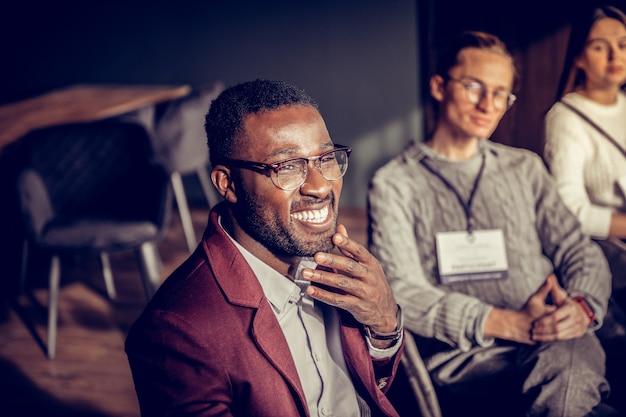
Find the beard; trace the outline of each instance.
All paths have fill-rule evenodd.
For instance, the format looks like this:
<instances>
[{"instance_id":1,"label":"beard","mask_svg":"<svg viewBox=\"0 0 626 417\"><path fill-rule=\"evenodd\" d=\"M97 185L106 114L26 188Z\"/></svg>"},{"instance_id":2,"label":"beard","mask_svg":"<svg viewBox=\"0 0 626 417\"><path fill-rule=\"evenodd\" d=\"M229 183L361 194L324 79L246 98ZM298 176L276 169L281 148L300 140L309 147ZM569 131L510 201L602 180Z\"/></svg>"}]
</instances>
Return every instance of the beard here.
<instances>
[{"instance_id":1,"label":"beard","mask_svg":"<svg viewBox=\"0 0 626 417\"><path fill-rule=\"evenodd\" d=\"M334 219L334 226L327 231L315 234L305 233L299 230L294 220L289 217L289 222L285 224L281 223L280 218L275 212L269 212L267 206L257 194L249 193L244 188L237 201L233 208L233 213L241 228L249 235L279 257L311 257L318 252L331 252L334 248L331 238L336 231L337 221L336 199L333 193L326 199L330 204L330 214ZM318 203L323 200L316 199L310 203Z\"/></svg>"}]
</instances>

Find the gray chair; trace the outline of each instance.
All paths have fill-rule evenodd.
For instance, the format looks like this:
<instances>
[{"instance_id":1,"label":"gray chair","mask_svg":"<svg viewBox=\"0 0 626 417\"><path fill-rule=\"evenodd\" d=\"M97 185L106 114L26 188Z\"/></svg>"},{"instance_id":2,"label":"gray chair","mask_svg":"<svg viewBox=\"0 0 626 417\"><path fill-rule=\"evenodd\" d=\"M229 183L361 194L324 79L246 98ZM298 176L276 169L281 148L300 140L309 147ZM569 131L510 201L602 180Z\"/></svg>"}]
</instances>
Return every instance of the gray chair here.
<instances>
[{"instance_id":1,"label":"gray chair","mask_svg":"<svg viewBox=\"0 0 626 417\"><path fill-rule=\"evenodd\" d=\"M441 417L442 414L436 392L429 373L424 363L414 338L410 331L405 330L404 335L404 352L401 359L401 363L406 373L411 389L415 396L420 409L420 415L423 417Z\"/></svg>"},{"instance_id":2,"label":"gray chair","mask_svg":"<svg viewBox=\"0 0 626 417\"><path fill-rule=\"evenodd\" d=\"M190 214L187 197L183 183L183 177L189 175L196 175L210 209L215 204L222 198L215 191L208 174L209 164L207 141L204 129L205 117L213 100L223 91L224 86L220 81L207 86L194 88L188 96L157 105L154 109L153 133L152 137L156 160L164 166L169 174L177 205L187 245L190 252L196 248L197 241Z\"/></svg>"},{"instance_id":3,"label":"gray chair","mask_svg":"<svg viewBox=\"0 0 626 417\"><path fill-rule=\"evenodd\" d=\"M35 246L51 259L49 278L47 356L53 360L56 351L57 321L62 258L66 256L96 256L100 258L108 296L114 299L115 291L109 258L110 252L135 251L141 272L146 296L149 300L160 285L161 261L156 244L164 235L168 225L172 202L167 174L160 165L154 163L150 136L144 127L137 124L112 121L64 125L32 132L22 139L26 164L18 178L17 186L23 217L25 238L22 266L21 286L25 289L28 272L29 248Z\"/></svg>"}]
</instances>

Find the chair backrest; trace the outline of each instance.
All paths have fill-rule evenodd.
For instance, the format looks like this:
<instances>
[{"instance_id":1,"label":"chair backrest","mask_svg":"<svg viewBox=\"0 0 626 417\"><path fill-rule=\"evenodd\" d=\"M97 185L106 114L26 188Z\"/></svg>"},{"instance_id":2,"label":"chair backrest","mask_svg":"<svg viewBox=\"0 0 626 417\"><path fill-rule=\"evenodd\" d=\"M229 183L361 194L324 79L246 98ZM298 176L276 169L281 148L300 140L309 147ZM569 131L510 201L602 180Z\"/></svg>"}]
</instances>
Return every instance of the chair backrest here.
<instances>
[{"instance_id":1,"label":"chair backrest","mask_svg":"<svg viewBox=\"0 0 626 417\"><path fill-rule=\"evenodd\" d=\"M207 86L196 88L187 96L161 104L157 105L155 109L153 132L154 147L157 160L161 163L171 172L178 172L185 174L194 171L202 165L208 165L208 152L206 134L204 129L205 117L213 100L224 90L224 86L220 81Z\"/></svg>"},{"instance_id":2,"label":"chair backrest","mask_svg":"<svg viewBox=\"0 0 626 417\"><path fill-rule=\"evenodd\" d=\"M32 132L24 138L27 168L39 175L43 182L55 216L73 217L78 216L102 216L135 219L149 219L157 223L165 220L161 201L164 197L162 189L167 187L168 178L161 168L152 161L153 155L148 132L140 125L107 120L99 122L73 124L53 127Z\"/></svg>"}]
</instances>

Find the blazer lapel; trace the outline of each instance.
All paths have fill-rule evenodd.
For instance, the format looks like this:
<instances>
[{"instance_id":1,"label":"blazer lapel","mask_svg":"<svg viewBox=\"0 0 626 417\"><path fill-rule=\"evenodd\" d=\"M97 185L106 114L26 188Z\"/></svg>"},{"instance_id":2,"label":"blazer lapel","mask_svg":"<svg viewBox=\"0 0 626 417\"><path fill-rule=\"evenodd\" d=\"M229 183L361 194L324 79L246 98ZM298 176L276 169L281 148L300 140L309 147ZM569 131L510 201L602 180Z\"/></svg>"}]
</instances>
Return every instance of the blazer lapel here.
<instances>
[{"instance_id":1,"label":"blazer lapel","mask_svg":"<svg viewBox=\"0 0 626 417\"><path fill-rule=\"evenodd\" d=\"M222 289L228 302L243 308L251 308L256 310L251 326L252 336L259 349L292 387L297 394L303 409L308 410L303 391L290 350L281 328L257 278L244 258L219 225L217 219L221 210L217 208L210 213L210 222L203 240L205 250L211 260L210 266L213 270L215 278Z\"/></svg>"},{"instance_id":2,"label":"blazer lapel","mask_svg":"<svg viewBox=\"0 0 626 417\"><path fill-rule=\"evenodd\" d=\"M287 342L268 301L264 299L264 301L259 307L253 320L252 331L252 335L260 349L268 359L274 366L279 371L298 394L300 400L306 409L306 400L304 396L304 392Z\"/></svg>"}]
</instances>

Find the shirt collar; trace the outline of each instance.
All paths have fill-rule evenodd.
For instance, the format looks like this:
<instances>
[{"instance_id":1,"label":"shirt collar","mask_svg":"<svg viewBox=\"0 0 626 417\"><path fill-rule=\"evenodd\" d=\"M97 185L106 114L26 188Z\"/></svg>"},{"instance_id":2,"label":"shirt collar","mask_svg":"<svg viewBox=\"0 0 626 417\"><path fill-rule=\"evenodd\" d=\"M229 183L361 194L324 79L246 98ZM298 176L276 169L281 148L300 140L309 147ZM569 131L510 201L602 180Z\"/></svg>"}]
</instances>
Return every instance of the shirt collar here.
<instances>
[{"instance_id":1,"label":"shirt collar","mask_svg":"<svg viewBox=\"0 0 626 417\"><path fill-rule=\"evenodd\" d=\"M302 268L310 268L315 269L317 265L312 258L304 257L300 260L295 276L296 283L288 277L284 276L252 254L235 240L221 224L221 217L218 217L218 223L228 237L246 260L259 281L265 295L272 306L279 314L285 311L289 303L297 301L306 286L308 281L303 279L301 274Z\"/></svg>"}]
</instances>

